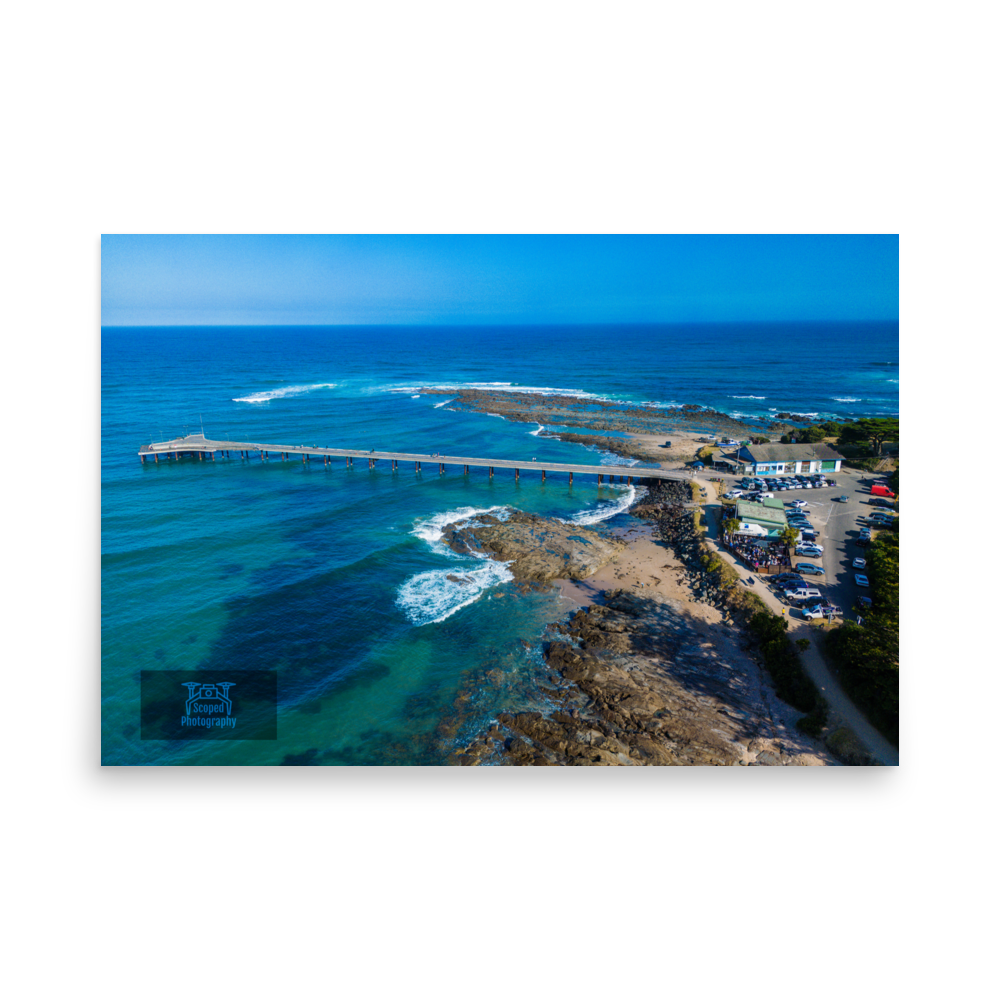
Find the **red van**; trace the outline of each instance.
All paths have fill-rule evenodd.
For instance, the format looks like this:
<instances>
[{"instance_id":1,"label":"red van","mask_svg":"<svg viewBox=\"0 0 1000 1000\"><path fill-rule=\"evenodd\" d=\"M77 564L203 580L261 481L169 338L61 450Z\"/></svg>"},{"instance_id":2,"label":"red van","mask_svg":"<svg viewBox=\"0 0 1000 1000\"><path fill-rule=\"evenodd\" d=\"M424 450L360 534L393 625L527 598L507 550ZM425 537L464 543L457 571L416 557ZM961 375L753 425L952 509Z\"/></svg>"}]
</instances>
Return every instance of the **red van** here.
<instances>
[{"instance_id":1,"label":"red van","mask_svg":"<svg viewBox=\"0 0 1000 1000\"><path fill-rule=\"evenodd\" d=\"M871 488L871 494L873 495L894 498L895 494L886 484L876 483Z\"/></svg>"}]
</instances>

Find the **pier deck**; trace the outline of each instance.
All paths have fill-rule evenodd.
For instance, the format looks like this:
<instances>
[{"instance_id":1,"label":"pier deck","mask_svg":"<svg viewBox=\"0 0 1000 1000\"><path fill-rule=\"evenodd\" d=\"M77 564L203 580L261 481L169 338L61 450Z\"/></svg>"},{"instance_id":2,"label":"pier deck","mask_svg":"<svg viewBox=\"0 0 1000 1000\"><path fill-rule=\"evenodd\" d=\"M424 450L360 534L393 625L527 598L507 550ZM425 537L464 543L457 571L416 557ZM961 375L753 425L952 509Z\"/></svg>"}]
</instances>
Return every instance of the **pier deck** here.
<instances>
[{"instance_id":1,"label":"pier deck","mask_svg":"<svg viewBox=\"0 0 1000 1000\"><path fill-rule=\"evenodd\" d=\"M422 471L422 464L438 464L440 474L446 466L478 467L489 469L492 476L494 469L512 469L518 479L521 470L531 469L544 475L555 472L568 473L572 482L573 473L595 475L602 479L604 475L626 477L630 483L633 477L689 481L690 473L686 470L668 470L640 467L562 463L536 459L518 460L334 448L316 445L289 445L207 439L203 434L196 434L167 441L145 445L138 452L141 461L151 458L157 462L162 458L176 459L183 455L196 455L214 460L216 455L249 459L256 457L265 461L301 456L302 461L321 459L328 465L331 458L344 458L349 466L356 459L368 459L370 469L379 461L390 461L394 470L401 463L414 463L416 471Z\"/></svg>"}]
</instances>

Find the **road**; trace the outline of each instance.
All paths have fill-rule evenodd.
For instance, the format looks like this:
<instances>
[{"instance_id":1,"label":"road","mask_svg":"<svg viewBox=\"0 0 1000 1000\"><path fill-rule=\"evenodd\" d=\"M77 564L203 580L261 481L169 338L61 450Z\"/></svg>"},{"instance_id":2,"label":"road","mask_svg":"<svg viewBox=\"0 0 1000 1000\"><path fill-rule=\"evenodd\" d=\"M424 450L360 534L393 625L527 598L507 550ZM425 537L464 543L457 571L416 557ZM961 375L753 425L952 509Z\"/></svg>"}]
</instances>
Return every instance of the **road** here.
<instances>
[{"instance_id":1,"label":"road","mask_svg":"<svg viewBox=\"0 0 1000 1000\"><path fill-rule=\"evenodd\" d=\"M854 574L861 571L853 568L852 560L866 551L854 544L860 528L859 517L877 509L867 504L867 484L876 477L851 471L833 474L838 486L815 490L784 491L775 495L784 502L794 499L806 500L810 520L818 529L818 543L824 546L823 561L825 575L813 577L825 597L843 608L846 617L859 595L867 592L854 583ZM789 620L789 633L792 638L809 637L812 641L802 656L804 669L823 694L829 704L831 725L847 725L882 765L899 766L899 751L872 726L839 685L819 650L812 624L786 605L765 583L766 577L754 576L753 590L775 614L785 613ZM753 575L728 552L720 547L719 554L739 571L744 581ZM718 524L713 510L706 519L709 540L718 541ZM714 496L710 483L703 477L695 481L706 488L710 499ZM727 485L738 483L742 477L721 475ZM832 497L848 495L848 503L836 503ZM719 507L718 503L708 502L706 508ZM817 562L814 558L803 557L801 561Z\"/></svg>"}]
</instances>

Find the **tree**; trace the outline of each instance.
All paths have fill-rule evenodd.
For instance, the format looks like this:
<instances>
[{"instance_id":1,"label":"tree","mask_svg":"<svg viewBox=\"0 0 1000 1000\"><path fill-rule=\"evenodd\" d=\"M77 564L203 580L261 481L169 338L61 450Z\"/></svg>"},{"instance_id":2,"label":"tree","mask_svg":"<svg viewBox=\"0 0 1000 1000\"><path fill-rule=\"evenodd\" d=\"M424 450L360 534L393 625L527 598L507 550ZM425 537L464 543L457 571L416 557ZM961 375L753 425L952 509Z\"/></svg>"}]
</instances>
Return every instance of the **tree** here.
<instances>
[{"instance_id":1,"label":"tree","mask_svg":"<svg viewBox=\"0 0 1000 1000\"><path fill-rule=\"evenodd\" d=\"M732 537L739 528L740 524L739 518L728 518L722 522L722 527L725 535Z\"/></svg>"},{"instance_id":2,"label":"tree","mask_svg":"<svg viewBox=\"0 0 1000 1000\"><path fill-rule=\"evenodd\" d=\"M869 444L874 455L881 455L882 447L885 440L898 439L899 431L899 421L895 418L863 418L851 424L845 425L841 430L838 444L850 444L865 442Z\"/></svg>"},{"instance_id":3,"label":"tree","mask_svg":"<svg viewBox=\"0 0 1000 1000\"><path fill-rule=\"evenodd\" d=\"M797 541L799 536L799 530L790 525L786 525L779 537L784 544L790 549L793 548Z\"/></svg>"}]
</instances>

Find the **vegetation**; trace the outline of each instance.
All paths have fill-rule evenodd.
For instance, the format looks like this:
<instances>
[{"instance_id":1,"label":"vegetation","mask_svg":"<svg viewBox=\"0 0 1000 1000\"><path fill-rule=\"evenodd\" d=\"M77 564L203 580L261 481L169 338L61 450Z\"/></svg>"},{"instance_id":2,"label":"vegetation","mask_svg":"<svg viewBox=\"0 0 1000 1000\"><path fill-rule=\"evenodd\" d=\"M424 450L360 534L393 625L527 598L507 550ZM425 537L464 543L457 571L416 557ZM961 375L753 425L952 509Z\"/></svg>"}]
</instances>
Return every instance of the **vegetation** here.
<instances>
[{"instance_id":1,"label":"vegetation","mask_svg":"<svg viewBox=\"0 0 1000 1000\"><path fill-rule=\"evenodd\" d=\"M897 525L895 530L881 532L868 549L868 571L871 587L872 607L862 613L863 624L845 623L827 634L826 646L838 668L841 681L848 694L865 712L872 723L894 744L898 744L899 699L898 694L899 666L898 642L899 622L898 578L899 572L899 534Z\"/></svg>"},{"instance_id":2,"label":"vegetation","mask_svg":"<svg viewBox=\"0 0 1000 1000\"><path fill-rule=\"evenodd\" d=\"M886 478L890 489L898 496L899 492L899 475L898 462L896 469Z\"/></svg>"},{"instance_id":3,"label":"vegetation","mask_svg":"<svg viewBox=\"0 0 1000 1000\"><path fill-rule=\"evenodd\" d=\"M796 725L800 730L812 736L818 736L827 721L827 705L817 687L804 671L798 652L787 636L788 620L765 609L753 615L748 622L749 629L756 640L766 668L773 679L778 697L800 711L807 713Z\"/></svg>"},{"instance_id":4,"label":"vegetation","mask_svg":"<svg viewBox=\"0 0 1000 1000\"><path fill-rule=\"evenodd\" d=\"M740 523L739 519L735 517L731 517L722 521L721 527L725 535L731 536L739 529Z\"/></svg>"},{"instance_id":5,"label":"vegetation","mask_svg":"<svg viewBox=\"0 0 1000 1000\"><path fill-rule=\"evenodd\" d=\"M786 525L785 529L781 532L780 537L783 543L790 548L793 548L797 541L800 534L799 530L791 525Z\"/></svg>"},{"instance_id":6,"label":"vegetation","mask_svg":"<svg viewBox=\"0 0 1000 1000\"><path fill-rule=\"evenodd\" d=\"M838 444L854 444L866 442L870 445L872 454L879 456L882 454L882 445L887 440L899 441L899 420L895 418L864 418L853 423L844 425L838 439Z\"/></svg>"}]
</instances>

